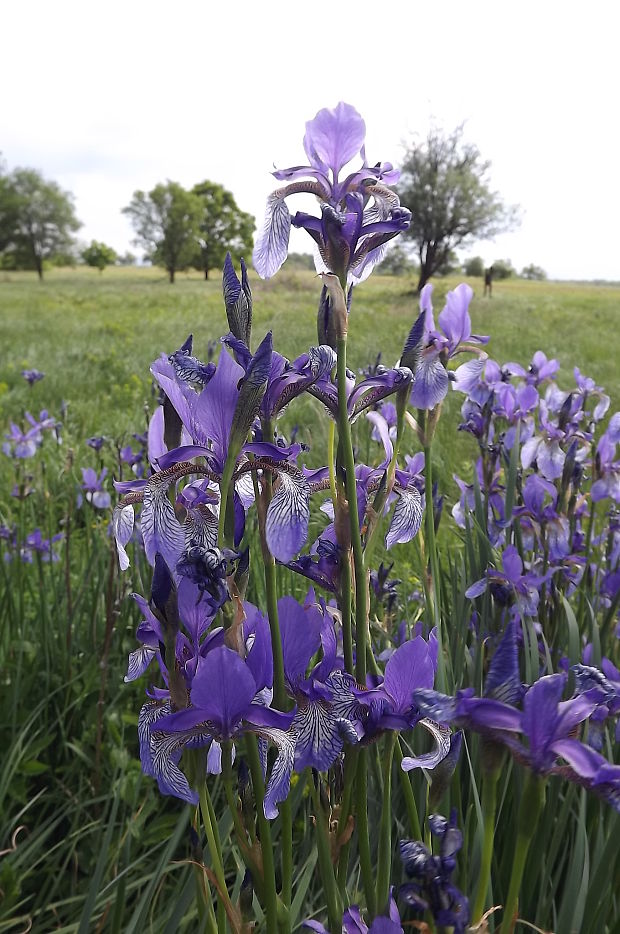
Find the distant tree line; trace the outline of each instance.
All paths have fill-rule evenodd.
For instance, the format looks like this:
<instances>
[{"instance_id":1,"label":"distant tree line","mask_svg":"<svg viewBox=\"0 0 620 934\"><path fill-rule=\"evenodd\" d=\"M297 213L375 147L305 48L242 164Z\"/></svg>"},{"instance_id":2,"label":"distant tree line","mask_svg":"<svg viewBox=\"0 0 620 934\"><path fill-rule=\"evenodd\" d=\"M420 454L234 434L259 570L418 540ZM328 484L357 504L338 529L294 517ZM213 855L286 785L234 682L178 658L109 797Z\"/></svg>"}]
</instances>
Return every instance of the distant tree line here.
<instances>
[{"instance_id":1,"label":"distant tree line","mask_svg":"<svg viewBox=\"0 0 620 934\"><path fill-rule=\"evenodd\" d=\"M146 251L146 258L155 264L164 266L172 283L177 271L191 267L201 270L207 279L211 270L222 268L227 250L238 263L241 255L250 256L253 244L254 218L239 209L232 194L221 185L208 181L195 185L189 192L176 182L158 184L151 192L135 191L130 204L122 210L129 217L136 234L136 243ZM0 159L0 269L34 269L42 280L45 265L74 265L80 261L103 272L109 264L128 265L135 263L135 256L129 251L120 257L113 248L95 239L88 246L78 247L73 234L82 226L75 213L72 195L34 169L18 167L9 173Z\"/></svg>"}]
</instances>

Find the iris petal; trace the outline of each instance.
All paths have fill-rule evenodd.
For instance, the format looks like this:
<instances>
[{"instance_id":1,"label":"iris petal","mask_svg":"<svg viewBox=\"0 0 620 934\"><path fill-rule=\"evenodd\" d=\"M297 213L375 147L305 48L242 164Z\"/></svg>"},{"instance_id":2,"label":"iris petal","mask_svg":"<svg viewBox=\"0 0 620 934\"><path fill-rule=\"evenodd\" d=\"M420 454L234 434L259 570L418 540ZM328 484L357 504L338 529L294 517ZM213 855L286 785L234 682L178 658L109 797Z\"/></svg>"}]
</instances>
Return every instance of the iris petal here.
<instances>
[{"instance_id":1,"label":"iris petal","mask_svg":"<svg viewBox=\"0 0 620 934\"><path fill-rule=\"evenodd\" d=\"M280 192L276 191L268 198L264 223L263 227L257 239L253 253L253 264L260 277L268 280L280 269L287 257L291 223L291 216L285 201L281 196Z\"/></svg>"},{"instance_id":2,"label":"iris petal","mask_svg":"<svg viewBox=\"0 0 620 934\"><path fill-rule=\"evenodd\" d=\"M267 544L272 555L278 560L285 563L291 560L302 548L307 538L309 518L309 485L301 472L294 465L281 464L278 470L278 480L267 512L265 529Z\"/></svg>"}]
</instances>

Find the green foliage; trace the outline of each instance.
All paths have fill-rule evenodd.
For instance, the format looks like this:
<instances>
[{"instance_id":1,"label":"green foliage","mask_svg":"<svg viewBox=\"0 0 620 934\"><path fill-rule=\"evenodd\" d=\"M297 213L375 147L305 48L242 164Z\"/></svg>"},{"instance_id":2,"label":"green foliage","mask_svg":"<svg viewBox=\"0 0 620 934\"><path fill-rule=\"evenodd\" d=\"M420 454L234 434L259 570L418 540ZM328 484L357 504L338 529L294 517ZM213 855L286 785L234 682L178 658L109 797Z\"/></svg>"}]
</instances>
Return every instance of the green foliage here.
<instances>
[{"instance_id":1,"label":"green foliage","mask_svg":"<svg viewBox=\"0 0 620 934\"><path fill-rule=\"evenodd\" d=\"M192 263L197 269L203 270L207 280L210 270L222 270L226 254L228 251L236 265L242 257L249 259L252 251L255 222L253 216L239 209L232 194L221 185L209 181L205 181L194 186L191 192L200 198L202 205L202 214L199 225L199 233L198 248Z\"/></svg>"},{"instance_id":2,"label":"green foliage","mask_svg":"<svg viewBox=\"0 0 620 934\"><path fill-rule=\"evenodd\" d=\"M26 269L35 269L42 280L44 262L58 255L71 255L72 235L81 225L75 216L71 194L62 190L56 182L46 181L40 173L34 169L18 168L8 175L0 175L0 252L4 253L3 268Z\"/></svg>"},{"instance_id":3,"label":"green foliage","mask_svg":"<svg viewBox=\"0 0 620 934\"><path fill-rule=\"evenodd\" d=\"M382 261L376 268L377 273L381 275L392 275L399 276L417 273L418 267L407 250L399 243L389 247L385 257Z\"/></svg>"},{"instance_id":4,"label":"green foliage","mask_svg":"<svg viewBox=\"0 0 620 934\"><path fill-rule=\"evenodd\" d=\"M136 191L129 205L122 209L127 214L136 232L135 244L144 247L153 263L164 266L168 273L170 283L174 283L176 272L192 265L200 232L203 210L200 198L195 194L186 190L179 183L169 181L156 185L150 192Z\"/></svg>"},{"instance_id":5,"label":"green foliage","mask_svg":"<svg viewBox=\"0 0 620 934\"><path fill-rule=\"evenodd\" d=\"M136 262L136 258L134 254L127 250L125 253L117 257L117 263L122 266L133 266Z\"/></svg>"},{"instance_id":6,"label":"green foliage","mask_svg":"<svg viewBox=\"0 0 620 934\"><path fill-rule=\"evenodd\" d=\"M92 240L90 245L81 251L81 256L85 263L89 266L97 268L102 272L107 266L115 263L117 259L116 251L102 242Z\"/></svg>"},{"instance_id":7,"label":"green foliage","mask_svg":"<svg viewBox=\"0 0 620 934\"><path fill-rule=\"evenodd\" d=\"M286 260L286 267L287 271L298 270L314 270L315 267L313 258L311 254L290 252Z\"/></svg>"},{"instance_id":8,"label":"green foliage","mask_svg":"<svg viewBox=\"0 0 620 934\"><path fill-rule=\"evenodd\" d=\"M485 267L483 259L479 256L473 257L466 260L463 265L463 271L466 276L473 277L483 277L485 273Z\"/></svg>"},{"instance_id":9,"label":"green foliage","mask_svg":"<svg viewBox=\"0 0 620 934\"><path fill-rule=\"evenodd\" d=\"M516 270L509 259L504 260L500 259L494 261L492 265L492 270L493 278L499 280L504 280L516 276Z\"/></svg>"},{"instance_id":10,"label":"green foliage","mask_svg":"<svg viewBox=\"0 0 620 934\"><path fill-rule=\"evenodd\" d=\"M411 224L405 236L415 244L421 265L418 289L420 290L430 277L442 269L452 251L475 241L488 239L513 226L517 219L516 209L505 206L497 193L491 190L488 175L490 163L483 160L477 147L463 141L463 124L448 134L436 127L432 128L423 142L415 142L407 152L402 165L401 181L398 190L401 202L412 212Z\"/></svg>"},{"instance_id":11,"label":"green foliage","mask_svg":"<svg viewBox=\"0 0 620 934\"><path fill-rule=\"evenodd\" d=\"M530 264L523 268L520 274L522 278L530 280L542 281L547 279L547 274L543 268L534 264Z\"/></svg>"}]
</instances>

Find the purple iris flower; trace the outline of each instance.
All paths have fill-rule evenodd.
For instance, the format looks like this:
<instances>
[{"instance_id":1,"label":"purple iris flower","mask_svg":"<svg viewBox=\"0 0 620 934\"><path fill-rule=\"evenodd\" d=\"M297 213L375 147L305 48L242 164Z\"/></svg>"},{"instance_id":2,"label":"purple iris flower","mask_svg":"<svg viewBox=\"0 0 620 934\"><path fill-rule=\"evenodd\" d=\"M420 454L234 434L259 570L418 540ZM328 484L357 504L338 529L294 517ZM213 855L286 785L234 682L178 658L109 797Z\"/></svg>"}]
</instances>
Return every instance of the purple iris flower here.
<instances>
[{"instance_id":1,"label":"purple iris flower","mask_svg":"<svg viewBox=\"0 0 620 934\"><path fill-rule=\"evenodd\" d=\"M604 731L604 725L608 718L620 716L620 673L614 664L607 658L602 658L600 669L591 665L591 652L584 652L584 664L573 665L571 670L575 673L576 693L581 694L587 693L593 689L598 688L602 694L599 705L590 718L588 736L588 744L599 752L603 749ZM615 740L620 742L620 719L616 719Z\"/></svg>"},{"instance_id":2,"label":"purple iris flower","mask_svg":"<svg viewBox=\"0 0 620 934\"><path fill-rule=\"evenodd\" d=\"M620 503L620 461L615 459L617 443L620 438L620 430L616 427L616 423L620 424L620 413L616 413L611 419L607 430L601 437L597 445L595 459L595 474L596 478L592 486L591 493L592 501L596 502L608 498L613 499L616 503Z\"/></svg>"},{"instance_id":3,"label":"purple iris flower","mask_svg":"<svg viewBox=\"0 0 620 934\"><path fill-rule=\"evenodd\" d=\"M271 337L269 333L248 363L245 371L224 349L221 353L216 371L199 393L179 377L170 361L164 356L152 366L152 371L179 417L188 442L158 458L158 470L149 479L114 484L119 492L128 494L115 512L115 529L121 563L128 561L124 547L129 539L131 518L126 508L136 502L143 502L141 521L147 558L152 562L156 552L160 552L171 568L175 568L187 546L186 531L180 524L168 499L168 489L184 477L192 475L206 477L214 486L219 483L229 456L235 456L235 544L242 539L246 510L254 498L249 470L268 471L276 475L274 494L267 511L266 524L267 543L274 557L284 562L292 559L306 541L309 517L309 487L302 473L293 462L301 449L299 445L284 449L267 442L244 443L261 404L268 382L272 361ZM207 518L214 519L214 509L204 503ZM189 462L196 457L204 458L205 466Z\"/></svg>"},{"instance_id":4,"label":"purple iris flower","mask_svg":"<svg viewBox=\"0 0 620 934\"><path fill-rule=\"evenodd\" d=\"M424 330L421 353L415 371L410 400L412 406L422 409L433 409L447 396L450 378L447 369L447 362L458 353L468 350L479 353L473 344L486 344L490 338L472 335L469 305L474 291L464 282L447 294L445 306L438 318L441 331L436 331L431 300L432 285L428 284L423 288L420 298L420 310L424 317ZM487 355L483 355L469 364L469 379L480 376Z\"/></svg>"},{"instance_id":5,"label":"purple iris flower","mask_svg":"<svg viewBox=\"0 0 620 934\"><path fill-rule=\"evenodd\" d=\"M22 370L22 376L28 383L31 387L37 382L43 379L45 375L44 373L38 370L33 368L34 369L26 369Z\"/></svg>"},{"instance_id":6,"label":"purple iris flower","mask_svg":"<svg viewBox=\"0 0 620 934\"><path fill-rule=\"evenodd\" d=\"M355 682L352 676L344 672L342 658L337 658L337 643L333 620L324 604L315 603L313 591L309 591L303 607L292 597L286 596L277 601L287 690L296 703L297 709L291 728L295 741L295 770L300 772L307 766L323 772L331 767L341 752L345 741L356 744L362 733L360 721L361 711L354 692ZM308 672L311 659L321 650L323 658Z\"/></svg>"},{"instance_id":7,"label":"purple iris flower","mask_svg":"<svg viewBox=\"0 0 620 934\"><path fill-rule=\"evenodd\" d=\"M179 380L183 381L191 385L203 386L207 384L214 374L216 369L215 364L211 363L205 364L192 355L193 336L190 334L184 344L176 351L169 355L168 359L174 370Z\"/></svg>"},{"instance_id":8,"label":"purple iris flower","mask_svg":"<svg viewBox=\"0 0 620 934\"><path fill-rule=\"evenodd\" d=\"M535 352L525 377L528 382L536 386L540 385L543 381L553 379L556 375L560 368L559 362L555 359L549 360L545 354L541 351Z\"/></svg>"},{"instance_id":9,"label":"purple iris flower","mask_svg":"<svg viewBox=\"0 0 620 934\"><path fill-rule=\"evenodd\" d=\"M407 387L413 377L411 371L407 366L390 368L378 366L373 375L362 380L356 384L354 374L349 372L347 376L347 407L350 421L354 422L362 412L399 390ZM320 400L336 421L338 417L338 394L336 385L332 382L329 371L325 373L308 387L308 392Z\"/></svg>"},{"instance_id":10,"label":"purple iris flower","mask_svg":"<svg viewBox=\"0 0 620 934\"><path fill-rule=\"evenodd\" d=\"M111 494L104 489L104 482L108 472L105 466L98 475L94 468L88 468L82 468L82 480L81 489L85 495L85 500L98 509L108 509L111 505ZM78 507L81 506L82 498L81 493L78 499Z\"/></svg>"},{"instance_id":11,"label":"purple iris flower","mask_svg":"<svg viewBox=\"0 0 620 934\"><path fill-rule=\"evenodd\" d=\"M384 676L378 685L366 690L356 689L358 700L367 710L364 726L365 738L371 738L385 730L409 730L420 724L430 733L435 742L434 750L417 756L405 756L401 762L404 772L419 767L432 769L442 761L450 750L450 730L429 719L423 718L414 699L415 693L420 690L432 690L437 663L437 640L433 630L427 642L420 636L404 643L391 655L386 665Z\"/></svg>"},{"instance_id":12,"label":"purple iris flower","mask_svg":"<svg viewBox=\"0 0 620 934\"><path fill-rule=\"evenodd\" d=\"M523 543L526 548L533 550L537 541L543 544L543 536L551 561L561 561L571 553L570 532L570 524L568 518L558 514L557 507L558 493L554 484L536 474L529 474L523 487L523 506L513 509L513 515L519 518L523 535Z\"/></svg>"},{"instance_id":13,"label":"purple iris flower","mask_svg":"<svg viewBox=\"0 0 620 934\"><path fill-rule=\"evenodd\" d=\"M302 555L287 564L290 569L300 574L316 584L334 594L338 594L340 583L340 573L341 551L336 539L333 523L322 532L320 537L313 543L308 554Z\"/></svg>"},{"instance_id":14,"label":"purple iris flower","mask_svg":"<svg viewBox=\"0 0 620 934\"><path fill-rule=\"evenodd\" d=\"M364 921L359 907L355 905L351 906L345 911L342 921L342 934L402 934L403 930L398 909L391 889L387 915L376 916L369 927ZM328 929L318 922L314 921L305 921L302 926L323 934L328 934Z\"/></svg>"},{"instance_id":15,"label":"purple iris flower","mask_svg":"<svg viewBox=\"0 0 620 934\"><path fill-rule=\"evenodd\" d=\"M90 447L97 452L99 452L103 446L106 440L104 436L94 436L87 438L85 443Z\"/></svg>"},{"instance_id":16,"label":"purple iris flower","mask_svg":"<svg viewBox=\"0 0 620 934\"><path fill-rule=\"evenodd\" d=\"M56 430L57 426L55 419L49 417L47 410L42 410L37 421L29 412L25 412L25 417L30 426L23 432L16 423L10 422L10 432L5 434L7 441L3 443L2 449L6 455L20 459L27 459L35 455L43 440L43 430Z\"/></svg>"},{"instance_id":17,"label":"purple iris flower","mask_svg":"<svg viewBox=\"0 0 620 934\"><path fill-rule=\"evenodd\" d=\"M551 577L553 571L549 571L544 575L540 576L529 572L524 573L523 562L515 546L510 545L502 552L502 571L492 568L488 569L485 576L473 584L466 590L465 595L470 599L474 599L482 595L489 585L494 596L500 603L506 603L512 595L523 613L530 616L535 616L538 610L539 592L540 586Z\"/></svg>"},{"instance_id":18,"label":"purple iris flower","mask_svg":"<svg viewBox=\"0 0 620 934\"><path fill-rule=\"evenodd\" d=\"M214 740L220 743L239 737L249 731L273 743L279 751L267 785L264 803L265 816L270 820L277 816L276 803L287 798L294 759L294 746L289 729L295 713L285 714L267 707L261 701L260 694L267 685L266 669L271 650L263 644L263 635L257 631L253 645L245 660L227 646L218 646L199 658L190 693L191 707L170 713L165 706L149 711L149 728L156 745L159 740L166 752L167 763L158 776L161 789L195 804L198 800L198 794L191 789L171 754L171 747L178 747L179 752L186 746L191 746L198 741L205 744Z\"/></svg>"},{"instance_id":19,"label":"purple iris flower","mask_svg":"<svg viewBox=\"0 0 620 934\"><path fill-rule=\"evenodd\" d=\"M437 814L429 816L429 827L439 846L435 856L421 841L405 840L400 841L400 855L407 875L412 881L400 887L398 896L418 912L430 912L437 926L443 928L452 928L455 934L465 934L470 920L469 900L450 879L456 867L456 854L462 848L463 838L456 822L456 812L454 808L449 820Z\"/></svg>"},{"instance_id":20,"label":"purple iris flower","mask_svg":"<svg viewBox=\"0 0 620 934\"><path fill-rule=\"evenodd\" d=\"M27 535L21 549L21 559L26 563L32 563L34 554L38 554L43 562L56 562L60 560L57 553L52 546L63 538L63 533L59 533L48 539L43 537L39 528L35 528L32 532Z\"/></svg>"},{"instance_id":21,"label":"purple iris flower","mask_svg":"<svg viewBox=\"0 0 620 934\"><path fill-rule=\"evenodd\" d=\"M387 243L409 226L411 213L401 206L397 195L386 186L396 182L399 176L390 163L367 166L364 143L366 129L363 119L351 105L341 102L333 109L322 109L307 123L303 145L310 164L276 171L275 178L288 183L271 194L268 200L264 225L256 241L253 257L254 267L262 278L271 278L286 260L291 226L305 229L316 244L315 264L318 272L331 272L343 279L346 274L350 283L358 283L364 280L384 255ZM321 218L300 211L291 218L286 200L289 196L303 192L315 195L321 204ZM340 172L359 154L364 164L341 180Z\"/></svg>"},{"instance_id":22,"label":"purple iris flower","mask_svg":"<svg viewBox=\"0 0 620 934\"><path fill-rule=\"evenodd\" d=\"M493 470L490 479L485 481L485 468L482 458L478 458L475 467L479 488L485 490L488 507L488 513L487 524L489 539L493 547L497 547L504 539L506 525L505 506L505 488L501 482L501 471L497 465ZM452 475L460 490L460 497L453 507L452 514L455 521L460 528L467 529L467 515L475 511L475 489L473 484L467 484L456 475Z\"/></svg>"}]
</instances>

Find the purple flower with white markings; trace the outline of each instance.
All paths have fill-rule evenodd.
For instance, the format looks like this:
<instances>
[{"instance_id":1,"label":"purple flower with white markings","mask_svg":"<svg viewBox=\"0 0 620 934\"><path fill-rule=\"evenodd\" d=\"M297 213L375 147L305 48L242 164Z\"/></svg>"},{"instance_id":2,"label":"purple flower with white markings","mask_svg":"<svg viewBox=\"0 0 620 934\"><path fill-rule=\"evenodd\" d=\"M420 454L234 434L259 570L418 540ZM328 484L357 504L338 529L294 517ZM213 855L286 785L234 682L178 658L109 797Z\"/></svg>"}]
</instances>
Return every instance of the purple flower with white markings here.
<instances>
[{"instance_id":1,"label":"purple flower with white markings","mask_svg":"<svg viewBox=\"0 0 620 934\"><path fill-rule=\"evenodd\" d=\"M364 144L366 129L363 119L352 105L341 102L333 109L322 109L307 123L303 145L310 164L275 171L273 177L288 184L273 192L268 199L265 221L254 248L253 259L255 268L262 278L271 278L286 260L291 226L307 230L316 245L315 263L318 272L330 272L354 284L363 281L385 254L387 243L409 226L411 213L401 206L397 195L387 186L398 181L399 175L389 162L370 167L366 162ZM298 211L292 218L285 199L299 193L309 193L317 197L321 206L321 217ZM359 155L364 164L340 179L341 170Z\"/></svg>"},{"instance_id":2,"label":"purple flower with white markings","mask_svg":"<svg viewBox=\"0 0 620 934\"><path fill-rule=\"evenodd\" d=\"M422 409L434 409L447 395L450 379L447 368L448 361L457 354L466 351L472 351L478 355L477 359L467 364L467 381L473 381L479 377L483 370L486 354L481 354L474 345L487 343L489 338L472 334L469 307L473 293L471 288L463 283L454 290L447 293L445 306L438 318L441 331L436 331L431 300L432 285L428 284L423 288L420 298L420 310L423 317L424 327L410 398L411 406ZM462 367L460 377L462 385L465 374Z\"/></svg>"},{"instance_id":3,"label":"purple flower with white markings","mask_svg":"<svg viewBox=\"0 0 620 934\"><path fill-rule=\"evenodd\" d=\"M358 905L351 905L344 913L342 920L342 934L402 934L403 930L400 919L399 911L393 896L391 888L389 902L386 915L376 916L369 927L364 921ZM328 929L319 922L308 920L303 923L303 927L310 929L321 934L329 934Z\"/></svg>"},{"instance_id":4,"label":"purple flower with white markings","mask_svg":"<svg viewBox=\"0 0 620 934\"><path fill-rule=\"evenodd\" d=\"M104 489L104 482L108 472L105 466L98 475L94 468L88 468L82 468L82 480L81 489L84 494L86 501L97 509L108 509L111 505L111 497L109 492ZM80 492L78 499L78 508L82 503L82 496Z\"/></svg>"},{"instance_id":5,"label":"purple flower with white markings","mask_svg":"<svg viewBox=\"0 0 620 934\"><path fill-rule=\"evenodd\" d=\"M30 426L23 431L18 425L12 422L10 424L10 432L5 434L7 441L2 444L3 452L8 456L20 459L26 459L34 456L43 441L43 431L48 430L57 430L57 422L49 416L47 410L42 410L38 420L33 417L30 412L25 412L25 417Z\"/></svg>"}]
</instances>

